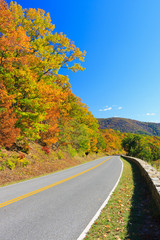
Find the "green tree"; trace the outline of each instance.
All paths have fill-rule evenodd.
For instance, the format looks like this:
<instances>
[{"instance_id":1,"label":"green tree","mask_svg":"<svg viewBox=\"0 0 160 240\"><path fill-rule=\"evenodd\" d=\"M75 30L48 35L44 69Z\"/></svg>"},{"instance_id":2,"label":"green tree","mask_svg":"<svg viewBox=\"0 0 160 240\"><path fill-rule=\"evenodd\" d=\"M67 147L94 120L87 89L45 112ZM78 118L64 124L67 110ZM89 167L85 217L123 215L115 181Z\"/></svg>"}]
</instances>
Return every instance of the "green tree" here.
<instances>
[{"instance_id":1,"label":"green tree","mask_svg":"<svg viewBox=\"0 0 160 240\"><path fill-rule=\"evenodd\" d=\"M153 160L152 152L150 147L144 136L137 135L133 134L129 134L127 137L122 140L122 146L127 153L128 155L139 158L149 161Z\"/></svg>"}]
</instances>

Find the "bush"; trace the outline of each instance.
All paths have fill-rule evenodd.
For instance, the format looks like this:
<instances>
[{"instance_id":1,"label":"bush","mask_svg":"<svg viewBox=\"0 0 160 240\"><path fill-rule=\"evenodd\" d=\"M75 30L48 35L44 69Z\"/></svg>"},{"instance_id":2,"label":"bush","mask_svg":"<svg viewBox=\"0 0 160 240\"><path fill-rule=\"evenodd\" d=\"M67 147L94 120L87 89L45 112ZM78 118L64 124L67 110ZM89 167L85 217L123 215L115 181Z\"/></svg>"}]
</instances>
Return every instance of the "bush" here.
<instances>
[{"instance_id":1,"label":"bush","mask_svg":"<svg viewBox=\"0 0 160 240\"><path fill-rule=\"evenodd\" d=\"M4 171L5 169L5 165L2 164L0 167L0 171Z\"/></svg>"},{"instance_id":2,"label":"bush","mask_svg":"<svg viewBox=\"0 0 160 240\"><path fill-rule=\"evenodd\" d=\"M50 149L46 146L43 146L42 149L46 154L49 154L50 153Z\"/></svg>"},{"instance_id":3,"label":"bush","mask_svg":"<svg viewBox=\"0 0 160 240\"><path fill-rule=\"evenodd\" d=\"M63 159L64 158L63 154L61 150L60 149L57 153L58 159Z\"/></svg>"},{"instance_id":4,"label":"bush","mask_svg":"<svg viewBox=\"0 0 160 240\"><path fill-rule=\"evenodd\" d=\"M7 157L7 154L5 153L0 153L0 157L3 158Z\"/></svg>"},{"instance_id":5,"label":"bush","mask_svg":"<svg viewBox=\"0 0 160 240\"><path fill-rule=\"evenodd\" d=\"M58 158L56 152L54 151L53 150L51 154L53 159L54 160Z\"/></svg>"},{"instance_id":6,"label":"bush","mask_svg":"<svg viewBox=\"0 0 160 240\"><path fill-rule=\"evenodd\" d=\"M69 153L71 157L75 157L77 155L77 151L73 148L72 147L71 145L68 145L68 153Z\"/></svg>"},{"instance_id":7,"label":"bush","mask_svg":"<svg viewBox=\"0 0 160 240\"><path fill-rule=\"evenodd\" d=\"M27 154L29 153L30 149L29 144L28 146L28 141L26 139L20 138L19 138L16 143L16 145L17 149Z\"/></svg>"},{"instance_id":8,"label":"bush","mask_svg":"<svg viewBox=\"0 0 160 240\"><path fill-rule=\"evenodd\" d=\"M26 159L25 158L24 154L17 155L15 154L11 156L7 161L5 165L10 169L12 170L16 167L24 167L28 165L29 161Z\"/></svg>"},{"instance_id":9,"label":"bush","mask_svg":"<svg viewBox=\"0 0 160 240\"><path fill-rule=\"evenodd\" d=\"M9 160L7 162L7 167L11 170L13 170L15 167L15 163Z\"/></svg>"},{"instance_id":10,"label":"bush","mask_svg":"<svg viewBox=\"0 0 160 240\"><path fill-rule=\"evenodd\" d=\"M19 158L18 158L15 162L16 166L20 167L24 167L28 165L29 162L27 162L29 161L24 158L23 159Z\"/></svg>"}]
</instances>

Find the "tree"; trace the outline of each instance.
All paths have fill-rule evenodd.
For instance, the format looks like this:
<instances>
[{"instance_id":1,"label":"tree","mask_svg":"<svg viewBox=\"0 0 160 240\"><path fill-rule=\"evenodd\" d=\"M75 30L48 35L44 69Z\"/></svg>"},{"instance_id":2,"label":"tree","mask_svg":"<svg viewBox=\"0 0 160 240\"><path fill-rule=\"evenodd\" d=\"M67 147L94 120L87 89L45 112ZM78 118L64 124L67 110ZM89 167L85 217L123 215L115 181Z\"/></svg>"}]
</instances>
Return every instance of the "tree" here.
<instances>
[{"instance_id":1,"label":"tree","mask_svg":"<svg viewBox=\"0 0 160 240\"><path fill-rule=\"evenodd\" d=\"M13 112L12 104L14 100L14 96L8 96L7 91L6 91L4 86L2 84L0 87L0 145L6 147L11 147L12 145L12 144L16 142L16 138L19 136L20 130L20 129L15 128L16 118L14 113Z\"/></svg>"},{"instance_id":2,"label":"tree","mask_svg":"<svg viewBox=\"0 0 160 240\"><path fill-rule=\"evenodd\" d=\"M73 71L83 70L83 67L75 60L84 61L85 52L81 52L74 44L72 41L62 34L53 33L55 26L51 22L49 14L40 9L22 9L22 7L15 2L11 1L9 9L6 2L2 0L0 2L0 48L0 81L6 88L8 95L14 95L13 110L17 117L16 126L21 129L21 135L27 138L35 140L41 137L44 138L45 132L49 142L55 142L58 134L58 118L60 114L62 103L67 96L70 86L68 77L59 74L59 70L64 67L72 70ZM46 97L46 95L54 97L52 98Z\"/></svg>"},{"instance_id":3,"label":"tree","mask_svg":"<svg viewBox=\"0 0 160 240\"><path fill-rule=\"evenodd\" d=\"M149 161L153 160L153 157L151 149L147 141L146 137L138 135L133 134L129 134L126 138L123 139L122 144L123 148L124 148L128 155L135 157L136 157Z\"/></svg>"}]
</instances>

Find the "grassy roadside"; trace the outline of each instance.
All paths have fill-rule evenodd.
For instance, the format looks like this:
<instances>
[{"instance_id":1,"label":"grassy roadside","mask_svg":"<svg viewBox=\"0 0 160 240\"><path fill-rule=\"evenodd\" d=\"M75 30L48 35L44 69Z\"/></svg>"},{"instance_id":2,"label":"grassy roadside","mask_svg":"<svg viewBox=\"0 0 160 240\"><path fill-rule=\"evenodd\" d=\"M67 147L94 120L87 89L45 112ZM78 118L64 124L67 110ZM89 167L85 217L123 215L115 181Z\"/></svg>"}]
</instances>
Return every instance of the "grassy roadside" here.
<instances>
[{"instance_id":1,"label":"grassy roadside","mask_svg":"<svg viewBox=\"0 0 160 240\"><path fill-rule=\"evenodd\" d=\"M87 240L91 240L95 239L100 240L120 240L124 239L129 240L156 240L160 239L160 232L159 225L160 227L160 222L155 214L154 207L152 200L147 187L140 174L139 170L135 164L127 162L127 161L122 159L124 166L123 174L119 183L115 191L111 197L106 207L102 211L101 215L93 225L85 238Z\"/></svg>"},{"instance_id":2,"label":"grassy roadside","mask_svg":"<svg viewBox=\"0 0 160 240\"><path fill-rule=\"evenodd\" d=\"M78 153L73 156L69 152L60 150L56 152L55 151L51 151L47 154L43 151L41 146L37 144L33 144L32 143L31 148L29 155L25 154L25 158L22 161L26 160L28 164L25 166L14 164L15 167L12 169L9 168L8 163L12 164L19 161L21 164L21 158L20 160L19 157L19 153L14 152L5 150L2 149L0 153L0 186L3 186L15 183L34 178L42 176L66 169L72 167L97 159L106 155L103 153L91 153L87 156L85 156L85 154L80 155ZM3 167L5 163L5 167L2 169L1 165Z\"/></svg>"}]
</instances>

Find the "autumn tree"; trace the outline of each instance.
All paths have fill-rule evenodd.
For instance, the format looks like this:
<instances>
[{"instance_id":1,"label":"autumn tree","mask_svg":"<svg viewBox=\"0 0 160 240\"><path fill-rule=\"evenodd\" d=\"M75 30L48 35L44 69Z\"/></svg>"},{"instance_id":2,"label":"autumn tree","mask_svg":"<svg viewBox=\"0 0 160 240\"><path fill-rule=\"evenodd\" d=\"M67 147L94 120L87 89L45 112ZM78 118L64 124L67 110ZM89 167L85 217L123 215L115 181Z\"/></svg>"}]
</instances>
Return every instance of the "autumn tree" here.
<instances>
[{"instance_id":1,"label":"autumn tree","mask_svg":"<svg viewBox=\"0 0 160 240\"><path fill-rule=\"evenodd\" d=\"M51 22L49 14L40 9L22 9L22 7L15 2L11 1L9 9L6 2L2 0L0 2L0 56L1 60L0 65L0 82L3 83L6 88L9 95L15 95L14 110L17 117L16 127L21 128L21 135L34 140L40 138L48 130L47 138L50 138L50 142L56 141L56 137L58 132L57 119L62 106L61 102L65 100L66 92L70 87L68 76L59 75L59 70L63 67L70 69L73 71L83 70L82 66L78 63L75 63L76 60L84 61L85 52L81 52L74 44L72 41L62 34L53 33L55 26ZM48 98L47 95L52 97Z\"/></svg>"},{"instance_id":2,"label":"autumn tree","mask_svg":"<svg viewBox=\"0 0 160 240\"><path fill-rule=\"evenodd\" d=\"M112 155L110 154L118 154L123 152L121 144L123 137L124 139L124 134L118 131L111 129L105 129L101 130L101 132L105 142L105 150L108 154Z\"/></svg>"},{"instance_id":3,"label":"autumn tree","mask_svg":"<svg viewBox=\"0 0 160 240\"><path fill-rule=\"evenodd\" d=\"M9 8L5 1L0 0L0 84L4 86L3 91L6 91L6 97L11 100L6 106L7 112L3 113L3 117L8 123L8 117L13 120L10 124L14 132L15 127L20 129L21 138L27 139L38 140L44 145L52 146L55 144L65 146L70 146L78 151L91 151L95 152L104 150L104 138L101 134L97 121L91 113L86 105L78 98L72 92L68 77L59 73L62 68L74 71L84 70L80 63L84 61L85 52L80 51L70 39L62 33L58 33L54 32L55 28L51 21L50 15L41 9L23 9L18 3L11 1ZM16 135L12 137L13 143L16 139Z\"/></svg>"},{"instance_id":4,"label":"autumn tree","mask_svg":"<svg viewBox=\"0 0 160 240\"><path fill-rule=\"evenodd\" d=\"M158 137L149 136L143 135L131 134L127 134L127 136L123 139L122 143L122 147L124 148L128 155L136 157L147 161L158 160L160 157L160 138Z\"/></svg>"},{"instance_id":5,"label":"autumn tree","mask_svg":"<svg viewBox=\"0 0 160 240\"><path fill-rule=\"evenodd\" d=\"M17 120L14 112L13 111L12 105L14 100L14 96L8 96L7 92L4 86L1 83L0 88L0 145L6 147L11 147L13 143L15 143L17 136L19 136L20 130L20 129L15 128L15 124Z\"/></svg>"},{"instance_id":6,"label":"autumn tree","mask_svg":"<svg viewBox=\"0 0 160 240\"><path fill-rule=\"evenodd\" d=\"M71 91L67 99L67 104L68 108L64 107L63 108L63 112L61 112L60 123L60 143L63 145L67 145L69 144L78 151L97 151L97 139L99 132L98 125L97 121L88 109L86 105L82 103L81 99L77 98ZM66 103L65 101L64 106Z\"/></svg>"}]
</instances>

